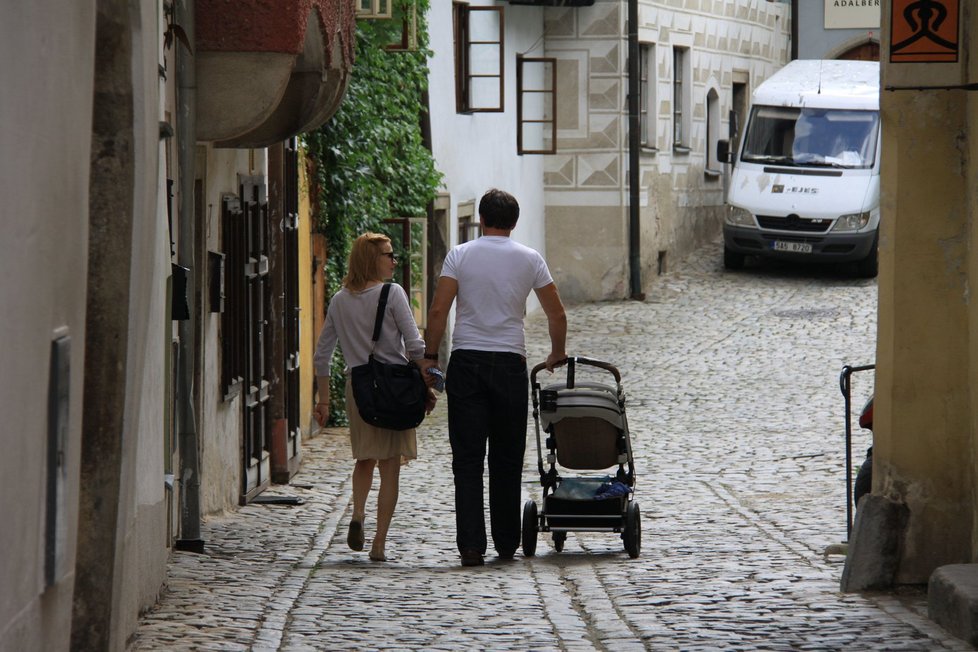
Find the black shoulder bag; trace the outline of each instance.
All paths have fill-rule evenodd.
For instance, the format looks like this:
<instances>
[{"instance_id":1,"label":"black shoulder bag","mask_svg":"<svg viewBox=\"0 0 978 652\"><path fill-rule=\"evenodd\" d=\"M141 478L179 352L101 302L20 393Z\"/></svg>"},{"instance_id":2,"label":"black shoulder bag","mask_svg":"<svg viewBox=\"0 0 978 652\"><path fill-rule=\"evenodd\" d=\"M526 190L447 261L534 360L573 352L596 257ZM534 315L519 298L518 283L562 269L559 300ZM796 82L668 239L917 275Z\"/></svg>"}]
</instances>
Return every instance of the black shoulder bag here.
<instances>
[{"instance_id":1,"label":"black shoulder bag","mask_svg":"<svg viewBox=\"0 0 978 652\"><path fill-rule=\"evenodd\" d=\"M388 364L375 359L372 351L379 338L391 284L385 283L380 295L372 338L373 344L367 363L351 368L351 382L357 409L365 422L376 427L395 430L405 430L417 427L424 420L427 389L418 366L411 362L407 364Z\"/></svg>"}]
</instances>

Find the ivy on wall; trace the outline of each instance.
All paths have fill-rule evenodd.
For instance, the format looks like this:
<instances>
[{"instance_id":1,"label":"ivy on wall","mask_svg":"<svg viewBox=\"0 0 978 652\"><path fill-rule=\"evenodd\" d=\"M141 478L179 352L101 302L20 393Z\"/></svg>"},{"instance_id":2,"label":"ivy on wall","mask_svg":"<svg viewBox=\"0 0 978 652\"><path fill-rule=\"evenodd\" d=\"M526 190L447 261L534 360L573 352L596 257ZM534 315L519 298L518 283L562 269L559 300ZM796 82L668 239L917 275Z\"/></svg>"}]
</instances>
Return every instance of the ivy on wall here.
<instances>
[{"instance_id":1,"label":"ivy on wall","mask_svg":"<svg viewBox=\"0 0 978 652\"><path fill-rule=\"evenodd\" d=\"M401 40L402 21L398 19L403 9L398 2L394 20L359 20L357 26L356 58L348 88L339 109L323 127L302 137L314 169L313 179L317 227L327 240L326 283L327 299L340 289L353 239L365 231L386 232L383 221L392 217L425 215L441 180L430 151L424 146L421 128L427 79L428 40L425 20L429 0L415 0L418 18L418 49L413 51L390 51L387 46ZM344 378L342 372L345 364L339 351L332 361L330 392L330 425L346 425Z\"/></svg>"}]
</instances>

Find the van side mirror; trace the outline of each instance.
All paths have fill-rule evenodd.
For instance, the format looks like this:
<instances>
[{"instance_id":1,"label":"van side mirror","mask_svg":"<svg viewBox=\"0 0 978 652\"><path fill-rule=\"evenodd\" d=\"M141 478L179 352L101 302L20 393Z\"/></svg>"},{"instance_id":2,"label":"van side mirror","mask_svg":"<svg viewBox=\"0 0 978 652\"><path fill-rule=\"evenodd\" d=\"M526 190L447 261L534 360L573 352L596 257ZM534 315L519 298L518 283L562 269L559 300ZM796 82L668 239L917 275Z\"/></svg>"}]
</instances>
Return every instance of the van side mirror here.
<instances>
[{"instance_id":1,"label":"van side mirror","mask_svg":"<svg viewBox=\"0 0 978 652\"><path fill-rule=\"evenodd\" d=\"M730 159L729 140L718 140L716 146L717 156L717 160L722 163L731 163Z\"/></svg>"}]
</instances>

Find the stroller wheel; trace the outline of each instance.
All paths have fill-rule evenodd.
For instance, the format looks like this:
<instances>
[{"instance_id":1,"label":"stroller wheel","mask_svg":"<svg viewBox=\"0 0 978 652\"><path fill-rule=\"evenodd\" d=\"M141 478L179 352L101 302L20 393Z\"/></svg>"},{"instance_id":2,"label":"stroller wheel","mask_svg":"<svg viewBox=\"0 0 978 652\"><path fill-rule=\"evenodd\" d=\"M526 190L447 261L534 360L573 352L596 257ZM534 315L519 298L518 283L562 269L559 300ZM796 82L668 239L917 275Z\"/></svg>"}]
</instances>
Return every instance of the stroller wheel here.
<instances>
[{"instance_id":1,"label":"stroller wheel","mask_svg":"<svg viewBox=\"0 0 978 652\"><path fill-rule=\"evenodd\" d=\"M553 532L553 545L556 552L562 552L564 548L565 540L566 542L567 532Z\"/></svg>"},{"instance_id":2,"label":"stroller wheel","mask_svg":"<svg viewBox=\"0 0 978 652\"><path fill-rule=\"evenodd\" d=\"M625 526L622 536L624 547L630 558L636 558L640 555L641 541L641 528L640 509L637 501L630 501L626 509L625 522Z\"/></svg>"},{"instance_id":3,"label":"stroller wheel","mask_svg":"<svg viewBox=\"0 0 978 652\"><path fill-rule=\"evenodd\" d=\"M532 500L528 500L524 505L522 524L522 543L523 555L526 557L531 557L535 555L537 540L538 527L537 512L537 504Z\"/></svg>"}]
</instances>

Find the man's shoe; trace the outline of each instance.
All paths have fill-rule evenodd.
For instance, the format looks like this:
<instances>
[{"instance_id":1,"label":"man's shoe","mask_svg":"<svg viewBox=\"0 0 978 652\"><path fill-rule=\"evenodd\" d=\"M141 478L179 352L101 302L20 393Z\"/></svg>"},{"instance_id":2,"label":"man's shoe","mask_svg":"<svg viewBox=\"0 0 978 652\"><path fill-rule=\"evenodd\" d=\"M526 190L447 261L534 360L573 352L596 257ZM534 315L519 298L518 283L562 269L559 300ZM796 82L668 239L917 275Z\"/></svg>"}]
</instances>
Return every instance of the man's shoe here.
<instances>
[{"instance_id":1,"label":"man's shoe","mask_svg":"<svg viewBox=\"0 0 978 652\"><path fill-rule=\"evenodd\" d=\"M515 551L497 551L497 555L498 559L508 561L513 560L515 555Z\"/></svg>"},{"instance_id":2,"label":"man's shoe","mask_svg":"<svg viewBox=\"0 0 978 652\"><path fill-rule=\"evenodd\" d=\"M484 564L483 555L476 550L465 550L461 552L461 562L462 566L480 566Z\"/></svg>"}]
</instances>

